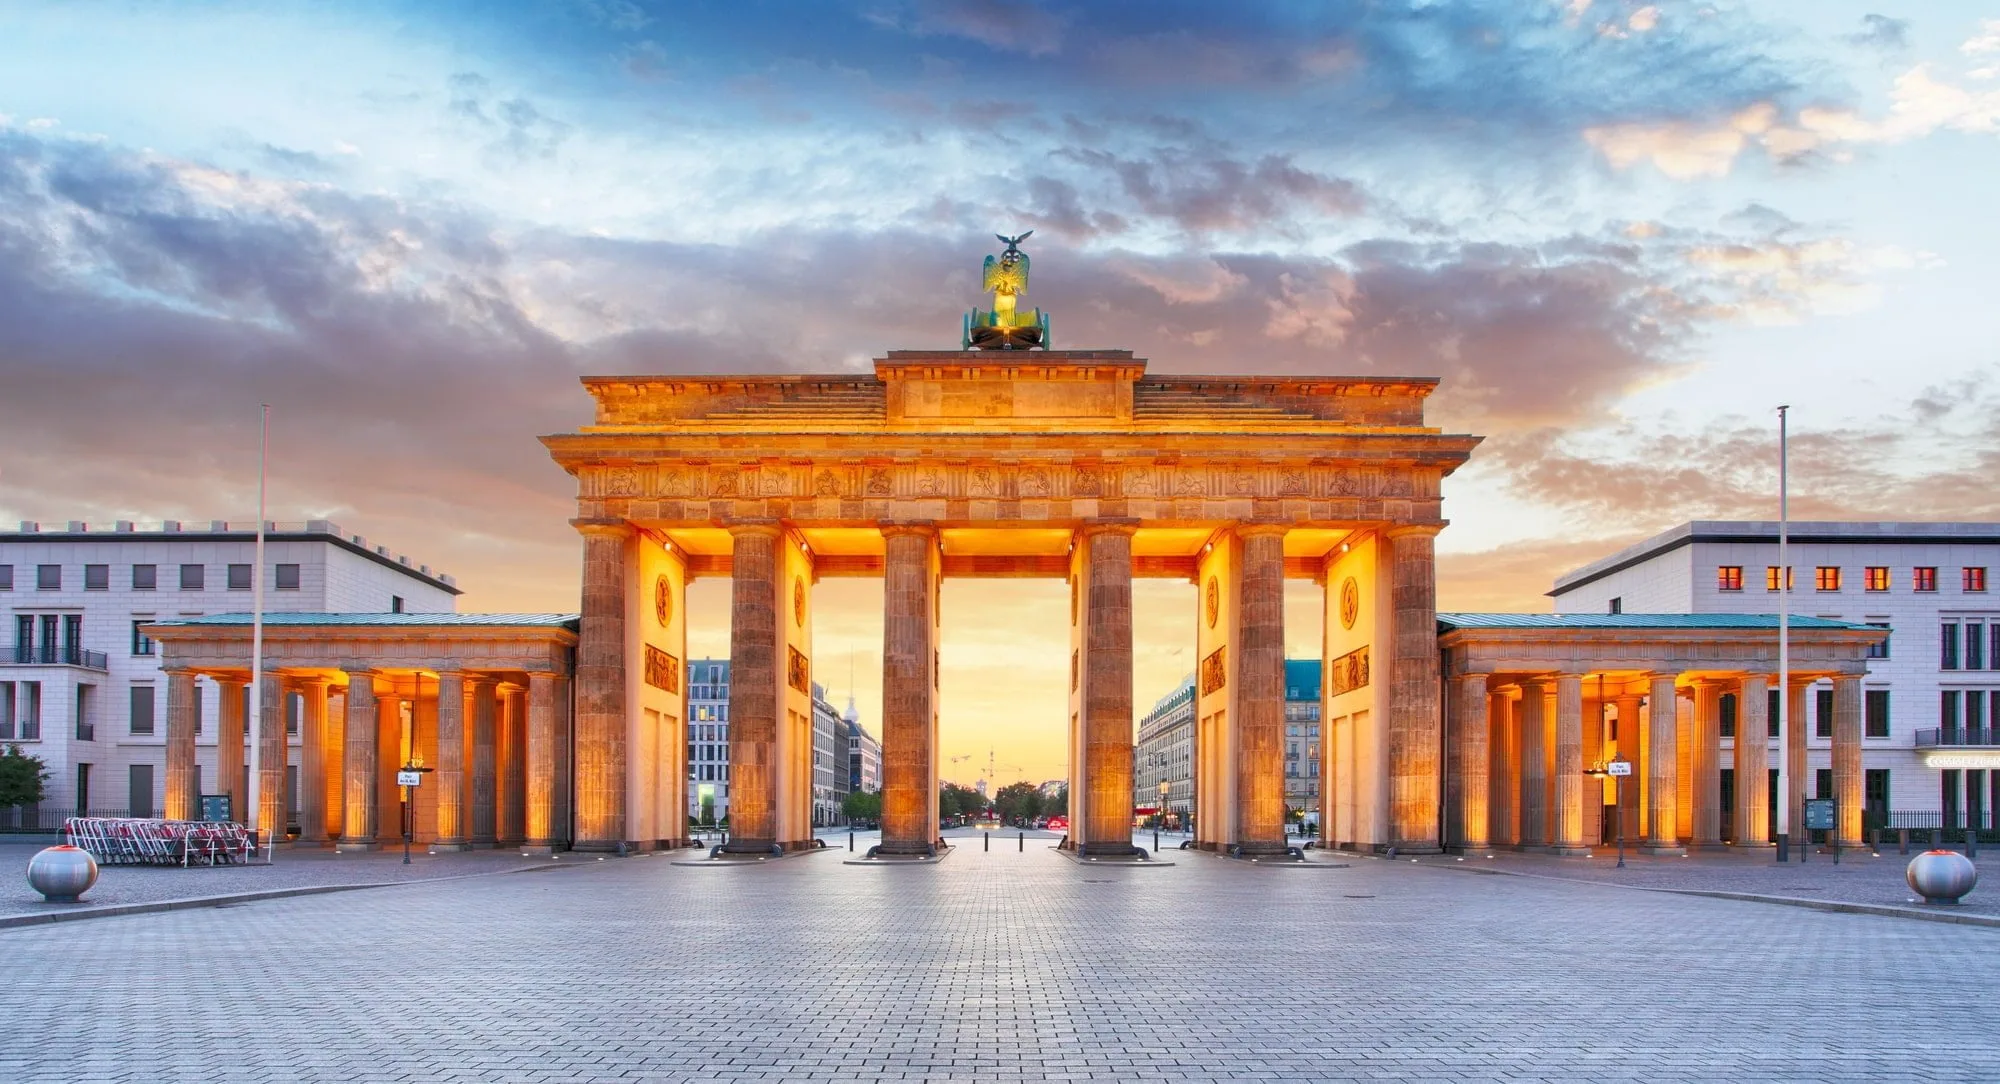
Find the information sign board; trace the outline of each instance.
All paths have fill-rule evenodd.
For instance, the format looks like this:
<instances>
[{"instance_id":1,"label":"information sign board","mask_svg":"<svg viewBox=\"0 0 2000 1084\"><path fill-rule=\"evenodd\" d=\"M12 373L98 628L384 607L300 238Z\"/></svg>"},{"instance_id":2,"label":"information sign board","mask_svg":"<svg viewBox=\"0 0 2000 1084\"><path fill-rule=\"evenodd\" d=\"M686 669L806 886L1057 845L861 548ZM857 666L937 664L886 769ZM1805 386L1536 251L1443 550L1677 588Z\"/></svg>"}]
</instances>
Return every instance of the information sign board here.
<instances>
[{"instance_id":1,"label":"information sign board","mask_svg":"<svg viewBox=\"0 0 2000 1084\"><path fill-rule=\"evenodd\" d=\"M232 796L228 794L204 794L199 797L200 819L207 822L228 822L233 820Z\"/></svg>"},{"instance_id":2,"label":"information sign board","mask_svg":"<svg viewBox=\"0 0 2000 1084\"><path fill-rule=\"evenodd\" d=\"M1834 799L1810 799L1805 802L1805 827L1810 830L1832 830L1836 828L1835 803Z\"/></svg>"},{"instance_id":3,"label":"information sign board","mask_svg":"<svg viewBox=\"0 0 2000 1084\"><path fill-rule=\"evenodd\" d=\"M421 785L422 772L414 770L399 770L397 774L397 785L405 787L413 787Z\"/></svg>"},{"instance_id":4,"label":"information sign board","mask_svg":"<svg viewBox=\"0 0 2000 1084\"><path fill-rule=\"evenodd\" d=\"M1632 772L1632 765L1630 761L1620 759L1616 759L1609 762L1606 767L1607 774L1611 776L1630 776Z\"/></svg>"}]
</instances>

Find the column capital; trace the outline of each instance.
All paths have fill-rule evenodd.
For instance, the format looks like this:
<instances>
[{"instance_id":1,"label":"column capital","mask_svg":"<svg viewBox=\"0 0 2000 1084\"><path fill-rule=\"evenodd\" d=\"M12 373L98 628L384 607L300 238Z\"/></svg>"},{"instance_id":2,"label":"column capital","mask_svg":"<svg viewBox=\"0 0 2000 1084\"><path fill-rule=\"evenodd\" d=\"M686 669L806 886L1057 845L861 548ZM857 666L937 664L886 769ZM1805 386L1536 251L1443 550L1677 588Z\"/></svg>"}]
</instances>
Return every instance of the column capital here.
<instances>
[{"instance_id":1,"label":"column capital","mask_svg":"<svg viewBox=\"0 0 2000 1084\"><path fill-rule=\"evenodd\" d=\"M1386 538L1393 539L1415 536L1436 537L1446 524L1436 523L1434 524L1395 524L1382 529L1380 533Z\"/></svg>"},{"instance_id":2,"label":"column capital","mask_svg":"<svg viewBox=\"0 0 2000 1084\"><path fill-rule=\"evenodd\" d=\"M938 530L934 523L927 521L881 521L878 525L879 532L885 537L912 535L929 538L937 536Z\"/></svg>"},{"instance_id":3,"label":"column capital","mask_svg":"<svg viewBox=\"0 0 2000 1084\"><path fill-rule=\"evenodd\" d=\"M220 686L246 686L249 682L248 676L240 677L233 674L221 676L216 676L212 679Z\"/></svg>"},{"instance_id":4,"label":"column capital","mask_svg":"<svg viewBox=\"0 0 2000 1084\"><path fill-rule=\"evenodd\" d=\"M623 540L631 537L637 532L632 524L622 519L571 519L570 524L587 538L600 537L611 537Z\"/></svg>"},{"instance_id":5,"label":"column capital","mask_svg":"<svg viewBox=\"0 0 2000 1084\"><path fill-rule=\"evenodd\" d=\"M200 673L196 668L187 666L177 666L173 667L161 667L161 673L170 678L176 678L195 679L201 677Z\"/></svg>"},{"instance_id":6,"label":"column capital","mask_svg":"<svg viewBox=\"0 0 2000 1084\"><path fill-rule=\"evenodd\" d=\"M1135 533L1139 525L1139 520L1132 518L1103 518L1084 521L1076 530L1076 534L1086 537L1108 534L1129 536Z\"/></svg>"},{"instance_id":7,"label":"column capital","mask_svg":"<svg viewBox=\"0 0 2000 1084\"><path fill-rule=\"evenodd\" d=\"M299 689L319 691L324 690L330 683L329 679L320 675L314 674L310 675L302 675L292 679L294 683Z\"/></svg>"},{"instance_id":8,"label":"column capital","mask_svg":"<svg viewBox=\"0 0 2000 1084\"><path fill-rule=\"evenodd\" d=\"M340 668L350 679L363 678L371 678L377 675L374 667L363 665L345 666Z\"/></svg>"},{"instance_id":9,"label":"column capital","mask_svg":"<svg viewBox=\"0 0 2000 1084\"><path fill-rule=\"evenodd\" d=\"M1283 537L1293 526L1287 523L1259 522L1243 522L1235 525L1232 529L1239 538L1267 536Z\"/></svg>"},{"instance_id":10,"label":"column capital","mask_svg":"<svg viewBox=\"0 0 2000 1084\"><path fill-rule=\"evenodd\" d=\"M758 521L739 521L726 524L725 528L733 539L744 536L756 536L781 537L785 532L785 527L779 522L768 520Z\"/></svg>"}]
</instances>

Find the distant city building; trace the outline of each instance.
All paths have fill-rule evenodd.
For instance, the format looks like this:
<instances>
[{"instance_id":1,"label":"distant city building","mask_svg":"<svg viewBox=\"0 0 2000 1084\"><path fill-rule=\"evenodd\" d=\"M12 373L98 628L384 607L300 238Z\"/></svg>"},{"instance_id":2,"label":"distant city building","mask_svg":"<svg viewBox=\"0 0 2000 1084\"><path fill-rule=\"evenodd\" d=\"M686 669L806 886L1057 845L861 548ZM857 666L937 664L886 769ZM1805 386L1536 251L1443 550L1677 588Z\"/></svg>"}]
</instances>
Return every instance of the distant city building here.
<instances>
[{"instance_id":1,"label":"distant city building","mask_svg":"<svg viewBox=\"0 0 2000 1084\"><path fill-rule=\"evenodd\" d=\"M843 719L847 729L849 758L849 792L878 792L882 785L882 750L880 742L860 724L854 698L850 695Z\"/></svg>"},{"instance_id":2,"label":"distant city building","mask_svg":"<svg viewBox=\"0 0 2000 1084\"><path fill-rule=\"evenodd\" d=\"M1158 701L1140 721L1135 749L1134 809L1161 809L1161 783L1168 785L1164 809L1170 821L1184 825L1193 813L1193 786L1194 678L1191 674ZM1285 744L1286 806L1293 811L1315 810L1319 803L1321 775L1321 662L1311 659L1286 661Z\"/></svg>"},{"instance_id":3,"label":"distant city building","mask_svg":"<svg viewBox=\"0 0 2000 1084\"><path fill-rule=\"evenodd\" d=\"M71 523L24 523L0 534L0 605L11 611L12 642L0 654L0 744L16 744L44 761L49 773L42 810L92 810L149 817L163 810L167 695L153 642L138 631L143 624L252 610L255 537L254 522L167 523L143 528L125 520L108 526ZM450 613L460 592L451 578L321 520L266 525L264 605L267 612ZM196 792L207 791L230 773L218 770L217 743L226 695L237 697L234 726L247 716L247 685L199 680L197 684ZM298 702L286 694L287 726L297 734ZM293 736L290 773L296 773L298 739ZM295 778L286 789L296 802Z\"/></svg>"},{"instance_id":4,"label":"distant city building","mask_svg":"<svg viewBox=\"0 0 2000 1084\"><path fill-rule=\"evenodd\" d=\"M849 743L845 721L827 700L824 687L816 682L812 684L813 704L813 823L820 827L841 823L843 819L842 802L849 786Z\"/></svg>"},{"instance_id":5,"label":"distant city building","mask_svg":"<svg viewBox=\"0 0 2000 1084\"><path fill-rule=\"evenodd\" d=\"M726 818L729 806L729 718L730 662L723 659L694 659L688 665L689 815L702 822ZM870 789L880 789L880 745L861 731L851 703L846 718L833 708L822 685L814 682L812 816L816 827L843 823L843 798L855 786L857 753L866 758L862 781L874 780ZM856 731L865 740L857 751Z\"/></svg>"},{"instance_id":6,"label":"distant city building","mask_svg":"<svg viewBox=\"0 0 2000 1084\"><path fill-rule=\"evenodd\" d=\"M1876 817L1906 811L1915 821L1938 816L1946 826L2000 826L2000 608L1988 578L2000 565L2000 523L1886 522L1795 522L1790 525L1791 613L1891 628L1890 639L1870 654L1864 683L1863 808ZM1777 522L1732 522L1695 520L1558 577L1551 593L1558 614L1626 613L1771 614L1778 610ZM1808 796L1832 798L1832 687L1821 680L1806 690ZM1723 704L1723 746L1733 751L1736 708L1733 690ZM1734 806L1735 773L1723 767L1724 811ZM1767 717L1776 726L1777 690L1772 688Z\"/></svg>"}]
</instances>

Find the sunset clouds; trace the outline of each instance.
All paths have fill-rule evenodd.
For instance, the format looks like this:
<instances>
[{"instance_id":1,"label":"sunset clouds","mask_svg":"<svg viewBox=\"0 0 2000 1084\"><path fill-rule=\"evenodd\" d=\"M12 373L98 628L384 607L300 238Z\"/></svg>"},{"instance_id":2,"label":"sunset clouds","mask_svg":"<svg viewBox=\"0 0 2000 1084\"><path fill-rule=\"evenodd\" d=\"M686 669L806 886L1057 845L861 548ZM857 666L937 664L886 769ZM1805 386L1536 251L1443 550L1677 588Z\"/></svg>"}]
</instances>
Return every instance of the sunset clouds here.
<instances>
[{"instance_id":1,"label":"sunset clouds","mask_svg":"<svg viewBox=\"0 0 2000 1084\"><path fill-rule=\"evenodd\" d=\"M277 517L329 516L458 575L472 609L572 608L577 587L568 480L531 438L583 420L582 372L852 370L886 349L952 345L993 233L1034 229L1034 303L1053 311L1060 345L1131 348L1160 370L1441 376L1433 418L1492 438L1448 490L1439 601L1447 608L1535 607L1559 570L1683 519L1769 515L1774 404L1794 405L1795 506L1816 516L1993 517L2000 232L1990 195L2000 153L2000 20L1989 6L1935 3L1912 15L1847 4L1407 3L1312 5L925 3L659 5L627 0L541 4L41 5L10 10L0 44L0 519L242 518L255 477L245 459L260 400L276 408ZM1022 630L995 658L1038 658L1036 595L992 610ZM1145 675L1185 668L1163 638Z\"/></svg>"}]
</instances>

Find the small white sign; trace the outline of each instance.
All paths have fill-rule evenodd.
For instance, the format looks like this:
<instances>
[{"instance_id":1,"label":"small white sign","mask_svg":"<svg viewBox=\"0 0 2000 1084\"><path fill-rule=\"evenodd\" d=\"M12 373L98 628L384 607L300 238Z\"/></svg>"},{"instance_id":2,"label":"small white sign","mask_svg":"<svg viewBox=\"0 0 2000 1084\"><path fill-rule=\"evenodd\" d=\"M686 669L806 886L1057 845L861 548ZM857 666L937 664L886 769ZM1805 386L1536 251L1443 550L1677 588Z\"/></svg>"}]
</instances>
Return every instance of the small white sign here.
<instances>
[{"instance_id":1,"label":"small white sign","mask_svg":"<svg viewBox=\"0 0 2000 1084\"><path fill-rule=\"evenodd\" d=\"M407 787L415 787L421 785L422 773L418 771L399 770L397 774L397 785Z\"/></svg>"},{"instance_id":2,"label":"small white sign","mask_svg":"<svg viewBox=\"0 0 2000 1084\"><path fill-rule=\"evenodd\" d=\"M1630 776L1632 772L1632 763L1625 760L1613 760L1607 764L1606 770L1608 775L1616 777L1621 776Z\"/></svg>"}]
</instances>

